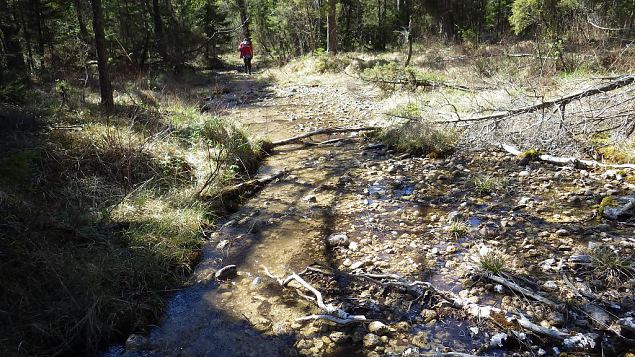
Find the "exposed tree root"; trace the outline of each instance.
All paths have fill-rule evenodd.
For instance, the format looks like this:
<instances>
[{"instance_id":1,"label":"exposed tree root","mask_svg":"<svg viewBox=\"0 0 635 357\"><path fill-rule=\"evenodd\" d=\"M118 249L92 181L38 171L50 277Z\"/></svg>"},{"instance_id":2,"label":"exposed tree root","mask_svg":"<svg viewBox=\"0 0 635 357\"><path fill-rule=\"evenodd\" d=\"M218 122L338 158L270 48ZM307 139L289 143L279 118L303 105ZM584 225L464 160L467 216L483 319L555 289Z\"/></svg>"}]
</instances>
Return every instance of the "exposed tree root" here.
<instances>
[{"instance_id":1,"label":"exposed tree root","mask_svg":"<svg viewBox=\"0 0 635 357\"><path fill-rule=\"evenodd\" d=\"M571 164L577 167L594 168L620 168L635 169L635 164L608 164L602 163L592 160L587 160L570 157L558 157L550 155L540 155L536 158L545 162L562 165L566 165ZM506 144L499 144L499 147L505 151L513 155L518 156L522 155L524 153L513 146Z\"/></svg>"}]
</instances>

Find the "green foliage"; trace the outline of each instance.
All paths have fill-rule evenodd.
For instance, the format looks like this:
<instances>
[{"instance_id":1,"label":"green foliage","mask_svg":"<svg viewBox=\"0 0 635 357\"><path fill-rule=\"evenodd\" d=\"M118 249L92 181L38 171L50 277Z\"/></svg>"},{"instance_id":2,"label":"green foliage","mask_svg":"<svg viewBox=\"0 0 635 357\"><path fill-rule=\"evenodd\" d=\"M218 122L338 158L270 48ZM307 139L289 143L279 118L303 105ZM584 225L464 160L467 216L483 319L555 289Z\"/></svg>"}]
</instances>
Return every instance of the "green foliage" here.
<instances>
[{"instance_id":1,"label":"green foliage","mask_svg":"<svg viewBox=\"0 0 635 357\"><path fill-rule=\"evenodd\" d=\"M500 186L500 182L496 178L489 176L473 176L470 180L471 185L477 194L482 195L486 195L491 193L497 190Z\"/></svg>"},{"instance_id":2,"label":"green foliage","mask_svg":"<svg viewBox=\"0 0 635 357\"><path fill-rule=\"evenodd\" d=\"M320 73L340 73L350 64L350 60L340 55L336 56L327 53L322 50L318 49L315 53L316 62L315 67L316 71Z\"/></svg>"},{"instance_id":3,"label":"green foliage","mask_svg":"<svg viewBox=\"0 0 635 357\"><path fill-rule=\"evenodd\" d=\"M538 160L542 153L540 150L534 149L530 149L520 154L520 157L521 159L526 158L532 161Z\"/></svg>"},{"instance_id":4,"label":"green foliage","mask_svg":"<svg viewBox=\"0 0 635 357\"><path fill-rule=\"evenodd\" d=\"M27 97L28 90L25 84L21 82L11 82L11 83L0 85L0 103L16 105L24 104L28 100Z\"/></svg>"},{"instance_id":5,"label":"green foliage","mask_svg":"<svg viewBox=\"0 0 635 357\"><path fill-rule=\"evenodd\" d=\"M415 155L427 155L433 157L443 157L449 155L455 150L459 133L452 129L440 126L424 121L417 121L413 120L404 124L381 130L376 134L379 139L387 145L401 152L405 152Z\"/></svg>"},{"instance_id":6,"label":"green foliage","mask_svg":"<svg viewBox=\"0 0 635 357\"><path fill-rule=\"evenodd\" d=\"M507 263L508 257L501 252L493 249L483 253L479 256L478 260L478 264L479 268L486 272L493 274L500 274L507 270Z\"/></svg>"},{"instance_id":7,"label":"green foliage","mask_svg":"<svg viewBox=\"0 0 635 357\"><path fill-rule=\"evenodd\" d=\"M512 14L509 20L516 34L520 34L531 26L535 25L543 27L558 34L566 29L567 20L580 9L580 0L514 0L512 7Z\"/></svg>"}]
</instances>

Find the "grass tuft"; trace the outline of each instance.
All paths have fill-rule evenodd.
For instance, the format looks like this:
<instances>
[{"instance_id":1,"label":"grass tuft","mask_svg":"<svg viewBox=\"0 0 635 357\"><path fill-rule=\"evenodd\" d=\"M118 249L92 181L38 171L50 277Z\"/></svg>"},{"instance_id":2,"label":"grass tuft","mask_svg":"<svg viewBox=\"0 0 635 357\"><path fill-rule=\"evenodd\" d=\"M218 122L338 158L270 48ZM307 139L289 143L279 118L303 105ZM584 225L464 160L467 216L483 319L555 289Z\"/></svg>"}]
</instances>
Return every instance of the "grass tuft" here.
<instances>
[{"instance_id":1,"label":"grass tuft","mask_svg":"<svg viewBox=\"0 0 635 357\"><path fill-rule=\"evenodd\" d=\"M455 151L459 134L454 130L423 121L410 121L405 124L395 126L380 131L375 135L388 146L398 151L412 154L413 155L427 155L431 157L445 157Z\"/></svg>"},{"instance_id":2,"label":"grass tuft","mask_svg":"<svg viewBox=\"0 0 635 357\"><path fill-rule=\"evenodd\" d=\"M486 195L494 192L500 187L500 182L496 178L489 176L472 176L469 182L477 194L482 195Z\"/></svg>"},{"instance_id":3,"label":"grass tuft","mask_svg":"<svg viewBox=\"0 0 635 357\"><path fill-rule=\"evenodd\" d=\"M590 254L592 261L592 266L595 274L598 278L605 279L610 283L620 283L626 280L633 279L635 276L635 270L631 259L619 256L619 254L609 247L605 246L600 246L591 250Z\"/></svg>"}]
</instances>

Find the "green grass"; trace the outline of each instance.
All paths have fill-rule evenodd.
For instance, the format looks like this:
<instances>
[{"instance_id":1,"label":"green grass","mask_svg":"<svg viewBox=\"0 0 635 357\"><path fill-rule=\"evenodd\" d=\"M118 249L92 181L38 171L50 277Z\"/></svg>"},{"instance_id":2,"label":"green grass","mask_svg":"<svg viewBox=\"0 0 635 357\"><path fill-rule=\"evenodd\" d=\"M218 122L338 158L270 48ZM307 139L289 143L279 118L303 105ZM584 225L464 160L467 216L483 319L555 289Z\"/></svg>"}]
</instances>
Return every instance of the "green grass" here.
<instances>
[{"instance_id":1,"label":"green grass","mask_svg":"<svg viewBox=\"0 0 635 357\"><path fill-rule=\"evenodd\" d=\"M600 246L591 250L590 254L592 261L592 265L595 276L601 279L606 279L610 284L619 283L635 278L635 270L632 262L632 258L622 257L610 247L604 246Z\"/></svg>"},{"instance_id":2,"label":"green grass","mask_svg":"<svg viewBox=\"0 0 635 357\"><path fill-rule=\"evenodd\" d=\"M412 120L406 123L381 130L375 134L376 137L390 147L400 152L409 153L415 155L427 155L433 157L444 157L454 152L458 141L459 133L452 129L429 123L423 120L419 121Z\"/></svg>"},{"instance_id":3,"label":"green grass","mask_svg":"<svg viewBox=\"0 0 635 357\"><path fill-rule=\"evenodd\" d=\"M503 253L496 250L490 250L480 256L478 262L478 267L482 270L494 274L499 274L507 270L507 258Z\"/></svg>"},{"instance_id":4,"label":"green grass","mask_svg":"<svg viewBox=\"0 0 635 357\"><path fill-rule=\"evenodd\" d=\"M162 312L166 291L182 284L199 256L204 239L202 229L212 225L221 205L198 194L204 182L210 181L206 191L217 190L248 176L258 167L261 156L260 143L251 140L247 132L222 118L200 113L196 107L188 104L196 88L181 95L178 89L168 90L169 95L141 86L137 92L156 99L156 108L152 109L135 92L119 96L118 109L107 114L91 103L64 107L52 100L46 116L48 123L81 123L82 129L23 134L17 132L0 138L0 263L0 356L23 355L90 354L114 338L141 331L157 321Z\"/></svg>"},{"instance_id":5,"label":"green grass","mask_svg":"<svg viewBox=\"0 0 635 357\"><path fill-rule=\"evenodd\" d=\"M489 176L474 176L469 179L470 184L475 192L480 195L486 195L495 192L500 186L500 182L496 178Z\"/></svg>"},{"instance_id":6,"label":"green grass","mask_svg":"<svg viewBox=\"0 0 635 357\"><path fill-rule=\"evenodd\" d=\"M468 226L465 222L461 221L452 221L449 228L449 232L451 233L453 237L457 239L466 236L468 232L469 231Z\"/></svg>"}]
</instances>

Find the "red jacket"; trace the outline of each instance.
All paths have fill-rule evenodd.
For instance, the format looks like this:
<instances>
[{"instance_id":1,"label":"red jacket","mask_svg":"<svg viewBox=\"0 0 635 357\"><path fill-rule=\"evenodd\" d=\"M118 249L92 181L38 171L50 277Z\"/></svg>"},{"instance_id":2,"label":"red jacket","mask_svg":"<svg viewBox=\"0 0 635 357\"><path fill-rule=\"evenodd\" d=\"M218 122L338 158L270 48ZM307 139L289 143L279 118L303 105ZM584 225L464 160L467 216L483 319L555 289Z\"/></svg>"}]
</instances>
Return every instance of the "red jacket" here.
<instances>
[{"instance_id":1,"label":"red jacket","mask_svg":"<svg viewBox=\"0 0 635 357\"><path fill-rule=\"evenodd\" d=\"M240 58L243 58L249 56L249 57L253 57L253 48L251 44L246 42L242 42L239 47L240 54Z\"/></svg>"}]
</instances>

